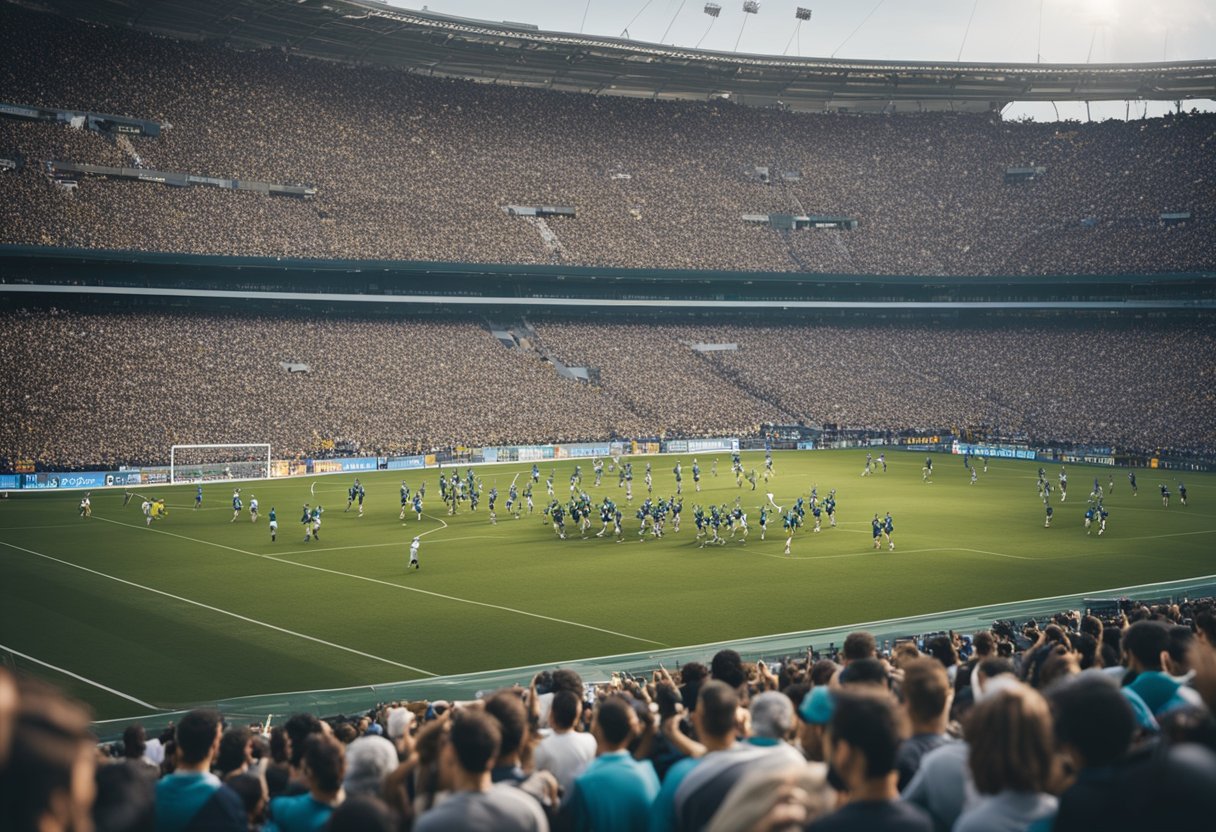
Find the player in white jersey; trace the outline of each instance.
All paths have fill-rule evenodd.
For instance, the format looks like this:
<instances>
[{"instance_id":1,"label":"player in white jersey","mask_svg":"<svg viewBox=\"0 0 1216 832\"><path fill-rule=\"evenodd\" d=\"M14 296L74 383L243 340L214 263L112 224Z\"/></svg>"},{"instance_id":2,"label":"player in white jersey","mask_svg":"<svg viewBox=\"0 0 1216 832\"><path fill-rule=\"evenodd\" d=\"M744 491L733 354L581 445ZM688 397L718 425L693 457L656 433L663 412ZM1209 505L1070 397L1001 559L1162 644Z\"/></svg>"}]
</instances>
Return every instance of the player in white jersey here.
<instances>
[{"instance_id":1,"label":"player in white jersey","mask_svg":"<svg viewBox=\"0 0 1216 832\"><path fill-rule=\"evenodd\" d=\"M141 505L141 510L145 517L146 525L150 526L152 521L151 510L151 502L145 498Z\"/></svg>"},{"instance_id":2,"label":"player in white jersey","mask_svg":"<svg viewBox=\"0 0 1216 832\"><path fill-rule=\"evenodd\" d=\"M249 509L250 511L251 521L256 523L258 519L259 505L256 496L251 495Z\"/></svg>"},{"instance_id":3,"label":"player in white jersey","mask_svg":"<svg viewBox=\"0 0 1216 832\"><path fill-rule=\"evenodd\" d=\"M420 537L416 536L413 539L410 545L409 554L409 562L407 566L407 571L412 565L417 571L420 567L418 554L420 545Z\"/></svg>"},{"instance_id":4,"label":"player in white jersey","mask_svg":"<svg viewBox=\"0 0 1216 832\"><path fill-rule=\"evenodd\" d=\"M90 495L88 493L80 500L79 513L80 517L83 518L91 516L91 504Z\"/></svg>"}]
</instances>

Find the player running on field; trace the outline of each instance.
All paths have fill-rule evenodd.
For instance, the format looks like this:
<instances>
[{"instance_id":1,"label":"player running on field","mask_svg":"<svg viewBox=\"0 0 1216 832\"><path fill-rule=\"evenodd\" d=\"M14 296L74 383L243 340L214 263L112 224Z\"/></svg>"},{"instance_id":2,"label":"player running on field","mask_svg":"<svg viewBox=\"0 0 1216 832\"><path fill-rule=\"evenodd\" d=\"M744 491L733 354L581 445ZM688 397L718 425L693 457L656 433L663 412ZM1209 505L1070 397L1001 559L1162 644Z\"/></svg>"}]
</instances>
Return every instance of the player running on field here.
<instances>
[{"instance_id":1,"label":"player running on field","mask_svg":"<svg viewBox=\"0 0 1216 832\"><path fill-rule=\"evenodd\" d=\"M239 495L239 488L233 494L232 500L233 516L230 522L234 523L238 519L242 509L242 502Z\"/></svg>"},{"instance_id":2,"label":"player running on field","mask_svg":"<svg viewBox=\"0 0 1216 832\"><path fill-rule=\"evenodd\" d=\"M889 551L894 551L893 532L893 519L891 514L887 511L883 523L883 532L887 542Z\"/></svg>"},{"instance_id":3,"label":"player running on field","mask_svg":"<svg viewBox=\"0 0 1216 832\"><path fill-rule=\"evenodd\" d=\"M409 562L407 566L407 569L412 566L415 570L419 570L420 566L418 554L420 545L420 536L415 536L410 544L409 557Z\"/></svg>"},{"instance_id":4,"label":"player running on field","mask_svg":"<svg viewBox=\"0 0 1216 832\"><path fill-rule=\"evenodd\" d=\"M258 501L255 495L251 495L249 508L251 521L256 523L258 519L259 505Z\"/></svg>"},{"instance_id":5,"label":"player running on field","mask_svg":"<svg viewBox=\"0 0 1216 832\"><path fill-rule=\"evenodd\" d=\"M272 542L275 542L277 535L278 523L275 509L272 505L268 516L270 536L271 536Z\"/></svg>"}]
</instances>

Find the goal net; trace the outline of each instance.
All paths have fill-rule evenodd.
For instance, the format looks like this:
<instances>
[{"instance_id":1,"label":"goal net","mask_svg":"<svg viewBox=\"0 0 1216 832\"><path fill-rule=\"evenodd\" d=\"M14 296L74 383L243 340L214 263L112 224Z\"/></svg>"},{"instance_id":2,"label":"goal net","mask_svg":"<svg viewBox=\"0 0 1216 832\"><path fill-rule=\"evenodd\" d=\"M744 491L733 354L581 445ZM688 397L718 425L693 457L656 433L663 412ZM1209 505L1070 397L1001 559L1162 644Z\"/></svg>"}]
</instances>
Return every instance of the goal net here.
<instances>
[{"instance_id":1,"label":"goal net","mask_svg":"<svg viewBox=\"0 0 1216 832\"><path fill-rule=\"evenodd\" d=\"M269 479L271 471L271 449L269 444L263 443L243 444L210 444L172 445L170 455L170 483L211 481L216 480Z\"/></svg>"}]
</instances>

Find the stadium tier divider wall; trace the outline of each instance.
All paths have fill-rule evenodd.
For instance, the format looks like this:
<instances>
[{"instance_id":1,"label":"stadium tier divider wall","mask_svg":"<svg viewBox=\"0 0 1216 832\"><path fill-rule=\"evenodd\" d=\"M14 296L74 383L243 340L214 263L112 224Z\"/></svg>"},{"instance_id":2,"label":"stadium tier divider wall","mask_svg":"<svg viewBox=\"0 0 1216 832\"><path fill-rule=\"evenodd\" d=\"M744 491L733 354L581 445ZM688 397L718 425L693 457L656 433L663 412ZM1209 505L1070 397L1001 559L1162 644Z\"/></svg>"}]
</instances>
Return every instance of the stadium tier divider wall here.
<instances>
[{"instance_id":1,"label":"stadium tier divider wall","mask_svg":"<svg viewBox=\"0 0 1216 832\"><path fill-rule=\"evenodd\" d=\"M908 617L660 650L572 660L550 664L517 667L392 683L250 696L191 704L218 708L231 723L256 722L280 724L293 713L308 712L324 716L360 714L382 703L428 700L464 701L516 683L526 687L536 673L561 667L576 670L587 683L607 682L615 672L645 676L661 665L670 669L692 660L707 663L718 649L736 649L745 661L765 660L771 665L789 658L804 658L809 648L826 653L841 646L847 634L862 628L874 634L880 646L893 644L897 640L952 630L965 635L991 627L995 621L1012 620L1021 623L1031 618L1041 618L1066 610L1114 610L1122 598L1157 603L1216 595L1216 574L1193 578L945 611ZM101 741L117 740L130 722L141 722L152 733L187 713L183 709L152 711L94 723L94 730ZM10 665L21 666L9 655Z\"/></svg>"}]
</instances>

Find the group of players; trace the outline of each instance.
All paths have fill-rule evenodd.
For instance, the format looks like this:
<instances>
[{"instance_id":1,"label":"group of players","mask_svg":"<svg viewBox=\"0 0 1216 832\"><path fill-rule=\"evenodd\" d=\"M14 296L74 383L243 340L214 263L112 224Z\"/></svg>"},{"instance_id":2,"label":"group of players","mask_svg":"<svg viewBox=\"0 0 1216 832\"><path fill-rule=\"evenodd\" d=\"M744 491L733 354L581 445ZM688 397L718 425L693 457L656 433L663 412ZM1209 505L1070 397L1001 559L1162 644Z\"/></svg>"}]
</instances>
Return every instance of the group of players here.
<instances>
[{"instance_id":1,"label":"group of players","mask_svg":"<svg viewBox=\"0 0 1216 832\"><path fill-rule=\"evenodd\" d=\"M1109 514L1103 499L1114 491L1114 477L1111 473L1108 477L1107 489L1103 488L1098 477L1094 478L1092 490L1088 496L1084 518L1084 525L1087 535L1092 535L1095 528L1099 537L1106 532ZM1044 470L1041 466L1038 470L1037 490L1045 506L1045 517L1044 528L1050 528L1054 514L1054 508L1051 503L1051 496L1053 488ZM1062 466L1057 478L1060 503L1067 501L1068 487L1068 476L1066 467ZM1163 507L1169 508L1171 494L1168 484L1161 482L1159 488ZM1127 472L1128 485L1133 497L1138 496L1138 484L1135 470ZM1183 506L1187 506L1187 490L1183 481L1176 481L1180 502Z\"/></svg>"}]
</instances>

